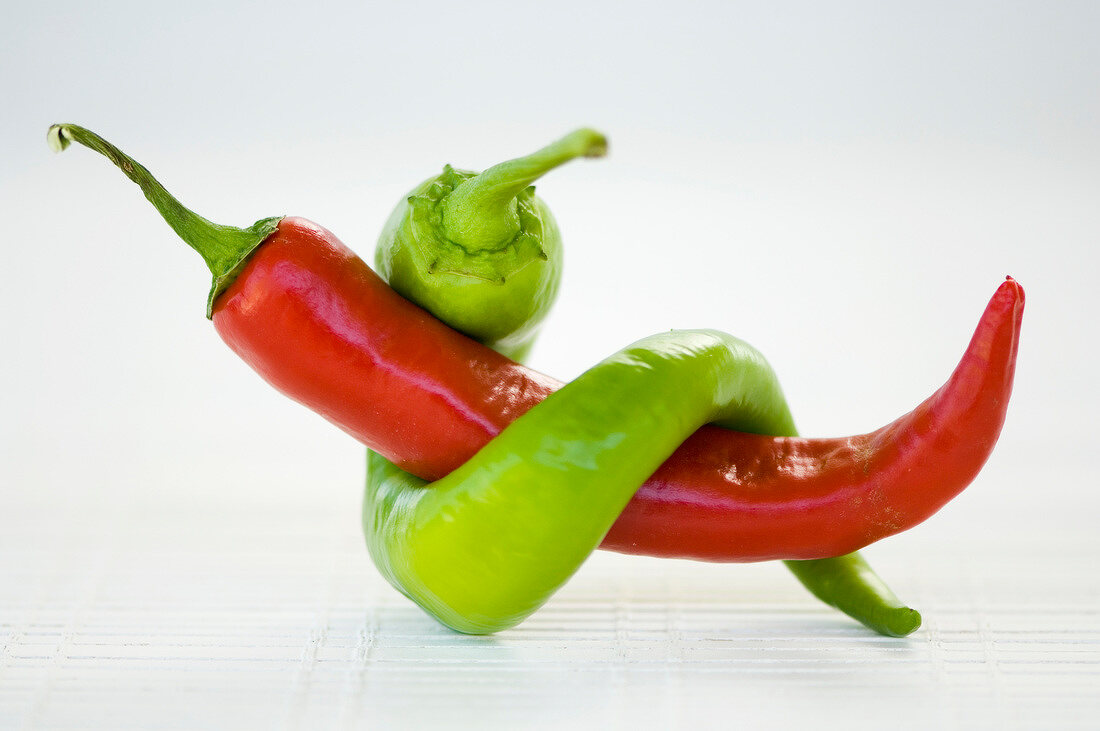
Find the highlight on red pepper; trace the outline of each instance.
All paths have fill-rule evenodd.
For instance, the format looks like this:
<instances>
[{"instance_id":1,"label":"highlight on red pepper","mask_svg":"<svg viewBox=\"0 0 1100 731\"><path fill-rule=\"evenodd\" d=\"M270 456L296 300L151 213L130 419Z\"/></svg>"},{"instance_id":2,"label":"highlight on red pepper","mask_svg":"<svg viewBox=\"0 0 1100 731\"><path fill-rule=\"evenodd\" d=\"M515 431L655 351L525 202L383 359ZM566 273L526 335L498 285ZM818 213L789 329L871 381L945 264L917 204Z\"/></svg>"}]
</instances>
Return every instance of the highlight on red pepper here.
<instances>
[{"instance_id":1,"label":"highlight on red pepper","mask_svg":"<svg viewBox=\"0 0 1100 731\"><path fill-rule=\"evenodd\" d=\"M455 470L511 423L561 386L557 381L519 365L451 329L395 293L330 232L301 218L266 219L248 230L219 227L185 209L141 166L94 134L71 124L51 127L50 139L58 149L75 140L103 153L137 183L177 233L205 258L216 280L207 309L219 334L235 352L277 389L314 410L405 470L434 481ZM995 293L963 358L947 384L909 415L867 436L825 440L759 436L705 425L689 437L636 493L602 544L613 550L724 561L822 558L842 555L922 522L969 484L990 453L1002 426L1011 388L1023 301L1022 288L1009 279ZM274 231L256 241L273 220Z\"/></svg>"}]
</instances>

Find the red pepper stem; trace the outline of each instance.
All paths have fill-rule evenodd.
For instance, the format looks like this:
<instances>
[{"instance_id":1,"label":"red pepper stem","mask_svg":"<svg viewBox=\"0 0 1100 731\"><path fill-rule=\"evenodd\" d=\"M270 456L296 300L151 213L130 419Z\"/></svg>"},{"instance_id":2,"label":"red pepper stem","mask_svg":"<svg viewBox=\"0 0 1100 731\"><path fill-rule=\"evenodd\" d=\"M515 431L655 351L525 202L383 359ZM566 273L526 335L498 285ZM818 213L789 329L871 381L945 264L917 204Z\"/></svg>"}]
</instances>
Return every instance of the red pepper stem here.
<instances>
[{"instance_id":1,"label":"red pepper stem","mask_svg":"<svg viewBox=\"0 0 1100 731\"><path fill-rule=\"evenodd\" d=\"M601 157L606 154L608 145L605 136L591 129L578 129L555 142L527 156L507 161L494 166L460 184L443 201L443 228L448 239L470 251L499 249L510 243L520 231L516 197L544 174L568 161L581 157Z\"/></svg>"},{"instance_id":2,"label":"red pepper stem","mask_svg":"<svg viewBox=\"0 0 1100 731\"><path fill-rule=\"evenodd\" d=\"M147 198L181 239L202 256L213 276L213 284L207 301L207 318L211 317L214 299L231 284L253 251L276 230L281 217L264 219L245 229L215 224L186 208L161 185L146 168L95 133L73 124L54 124L48 131L48 141L52 149L59 152L66 149L73 140L102 154L110 160L129 178L141 188Z\"/></svg>"}]
</instances>

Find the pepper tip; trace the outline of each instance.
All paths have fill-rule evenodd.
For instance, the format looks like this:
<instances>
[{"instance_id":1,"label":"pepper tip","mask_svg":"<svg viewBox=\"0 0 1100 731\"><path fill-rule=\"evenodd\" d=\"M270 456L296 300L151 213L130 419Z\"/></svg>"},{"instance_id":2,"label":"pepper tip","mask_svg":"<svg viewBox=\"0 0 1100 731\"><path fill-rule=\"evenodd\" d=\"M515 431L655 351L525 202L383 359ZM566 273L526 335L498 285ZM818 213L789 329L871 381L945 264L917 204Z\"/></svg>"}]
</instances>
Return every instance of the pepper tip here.
<instances>
[{"instance_id":1,"label":"pepper tip","mask_svg":"<svg viewBox=\"0 0 1100 731\"><path fill-rule=\"evenodd\" d=\"M1013 302L1017 302L1022 306L1025 300L1025 293L1023 288L1017 280L1010 275L1006 275L1005 280L998 289L997 294L1004 294L1009 296Z\"/></svg>"},{"instance_id":2,"label":"pepper tip","mask_svg":"<svg viewBox=\"0 0 1100 731\"><path fill-rule=\"evenodd\" d=\"M899 615L897 624L892 628L895 636L900 638L908 636L918 630L922 625L922 617L919 611L910 607L906 607Z\"/></svg>"}]
</instances>

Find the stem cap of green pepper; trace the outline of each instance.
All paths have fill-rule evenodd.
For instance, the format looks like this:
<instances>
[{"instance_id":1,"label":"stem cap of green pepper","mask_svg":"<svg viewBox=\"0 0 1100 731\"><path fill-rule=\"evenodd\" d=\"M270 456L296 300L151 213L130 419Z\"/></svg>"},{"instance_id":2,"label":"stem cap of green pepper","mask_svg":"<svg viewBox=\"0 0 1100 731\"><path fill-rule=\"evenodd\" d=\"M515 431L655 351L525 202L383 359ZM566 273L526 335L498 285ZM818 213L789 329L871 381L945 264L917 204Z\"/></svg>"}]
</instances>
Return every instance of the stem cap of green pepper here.
<instances>
[{"instance_id":1,"label":"stem cap of green pepper","mask_svg":"<svg viewBox=\"0 0 1100 731\"><path fill-rule=\"evenodd\" d=\"M381 233L376 251L376 269L398 293L428 309L455 328L515 358L523 357L557 294L563 258L559 228L545 203L535 195L533 183L547 172L577 157L602 157L608 146L604 135L589 129L579 129L530 155L500 163L479 174L446 166L441 174L423 182L394 210Z\"/></svg>"}]
</instances>

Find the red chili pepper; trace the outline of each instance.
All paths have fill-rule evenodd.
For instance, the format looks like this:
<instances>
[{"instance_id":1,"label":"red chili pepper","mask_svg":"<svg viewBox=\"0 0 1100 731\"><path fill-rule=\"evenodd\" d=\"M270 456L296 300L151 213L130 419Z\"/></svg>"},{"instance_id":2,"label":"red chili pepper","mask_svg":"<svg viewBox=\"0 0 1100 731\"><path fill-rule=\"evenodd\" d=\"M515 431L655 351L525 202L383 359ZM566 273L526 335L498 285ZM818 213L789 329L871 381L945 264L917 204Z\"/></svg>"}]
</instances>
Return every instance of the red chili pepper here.
<instances>
[{"instance_id":1,"label":"red chili pepper","mask_svg":"<svg viewBox=\"0 0 1100 731\"><path fill-rule=\"evenodd\" d=\"M845 554L925 521L971 483L991 453L1003 425L1012 388L1024 301L1023 288L1009 277L990 299L967 349L948 381L914 410L878 430L859 436L829 439L767 438L704 426L661 466L627 507L604 540L602 548L623 552L718 561L820 558Z\"/></svg>"},{"instance_id":2,"label":"red chili pepper","mask_svg":"<svg viewBox=\"0 0 1100 731\"><path fill-rule=\"evenodd\" d=\"M512 421L561 385L452 330L400 296L330 232L302 218L265 219L247 230L216 226L181 206L143 167L93 133L70 124L51 127L51 142L61 150L74 139L105 154L139 185L177 233L204 257L216 278L207 307L218 332L232 349L278 390L310 408L409 472L432 481L457 468ZM825 558L845 554L922 522L969 484L991 452L1002 426L1011 389L1024 299L1021 287L1010 278L995 293L959 366L945 386L908 415L869 435L839 439L761 437L705 426L685 442L639 490L601 545L621 552L722 561Z\"/></svg>"},{"instance_id":3,"label":"red chili pepper","mask_svg":"<svg viewBox=\"0 0 1100 731\"><path fill-rule=\"evenodd\" d=\"M776 438L705 427L692 436L640 489L602 543L602 548L628 553L722 561L823 558L845 554L924 521L969 484L988 457L999 435L1011 390L1024 298L1020 285L1010 278L1000 286L987 308L965 355L949 381L914 411L870 435L833 439ZM462 464L509 423L561 385L462 336L394 293L367 265L326 230L301 219L286 218L214 305L213 324L230 347L277 389L314 410L409 472L433 481Z\"/></svg>"}]
</instances>

